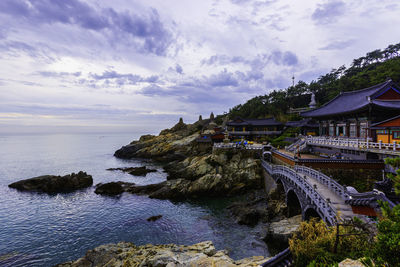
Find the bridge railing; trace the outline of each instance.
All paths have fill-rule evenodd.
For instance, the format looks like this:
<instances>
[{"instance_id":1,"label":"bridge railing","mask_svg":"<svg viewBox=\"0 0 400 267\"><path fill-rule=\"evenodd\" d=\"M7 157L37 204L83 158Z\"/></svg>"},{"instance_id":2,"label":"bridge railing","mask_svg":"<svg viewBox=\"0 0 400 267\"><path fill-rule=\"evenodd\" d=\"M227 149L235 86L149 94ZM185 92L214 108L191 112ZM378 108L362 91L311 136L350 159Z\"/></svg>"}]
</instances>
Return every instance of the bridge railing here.
<instances>
[{"instance_id":1,"label":"bridge railing","mask_svg":"<svg viewBox=\"0 0 400 267\"><path fill-rule=\"evenodd\" d=\"M262 165L265 169L270 175L276 174L280 174L289 179L291 183L295 184L312 200L324 217L326 222L332 225L336 223L336 219L337 211L335 207L319 193L314 188L305 178L293 169L282 165L273 165L263 160L262 161Z\"/></svg>"},{"instance_id":2,"label":"bridge railing","mask_svg":"<svg viewBox=\"0 0 400 267\"><path fill-rule=\"evenodd\" d=\"M214 146L216 148L223 148L227 149L232 148L238 148L250 150L261 150L263 149L263 145L261 144L249 144L243 145L245 144L231 143L214 143L213 147Z\"/></svg>"},{"instance_id":3,"label":"bridge railing","mask_svg":"<svg viewBox=\"0 0 400 267\"><path fill-rule=\"evenodd\" d=\"M307 144L323 145L346 148L353 148L361 150L375 149L384 150L391 150L393 151L400 150L400 144L397 144L395 140L393 143L373 142L369 140L363 141L365 140L347 138L323 137L318 137L310 136L306 139Z\"/></svg>"},{"instance_id":4,"label":"bridge railing","mask_svg":"<svg viewBox=\"0 0 400 267\"><path fill-rule=\"evenodd\" d=\"M348 193L346 188L333 179L326 175L318 171L308 167L296 165L294 168L295 171L302 174L307 175L317 180L321 183L325 185L333 192L337 195L339 196L345 201L349 199L349 193Z\"/></svg>"},{"instance_id":5,"label":"bridge railing","mask_svg":"<svg viewBox=\"0 0 400 267\"><path fill-rule=\"evenodd\" d=\"M282 251L270 259L266 262L261 265L263 267L274 267L287 266L291 266L293 262L293 257L291 253L289 248L286 248L286 249Z\"/></svg>"}]
</instances>

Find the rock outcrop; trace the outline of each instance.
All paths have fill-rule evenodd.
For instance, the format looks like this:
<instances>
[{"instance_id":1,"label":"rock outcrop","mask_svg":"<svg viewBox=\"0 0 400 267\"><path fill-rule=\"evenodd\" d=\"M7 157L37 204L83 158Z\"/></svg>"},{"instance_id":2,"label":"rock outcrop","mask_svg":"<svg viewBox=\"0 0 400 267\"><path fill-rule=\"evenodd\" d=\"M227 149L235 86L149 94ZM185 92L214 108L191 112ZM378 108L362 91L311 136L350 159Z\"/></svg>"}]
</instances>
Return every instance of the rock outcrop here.
<instances>
[{"instance_id":1,"label":"rock outcrop","mask_svg":"<svg viewBox=\"0 0 400 267\"><path fill-rule=\"evenodd\" d=\"M62 176L46 175L23 180L10 184L9 187L14 188L18 190L25 191L34 191L38 192L51 193L68 192L88 187L93 184L93 180L91 175L89 175L85 172L80 171L78 174L73 173L68 175Z\"/></svg>"},{"instance_id":2,"label":"rock outcrop","mask_svg":"<svg viewBox=\"0 0 400 267\"><path fill-rule=\"evenodd\" d=\"M211 151L211 147L208 148L209 150L205 152L204 147L199 146L195 140L200 136L200 132L208 128L211 120L207 119L205 120L200 120L192 124L185 124L182 119L174 126L170 129L162 130L158 136L148 135L141 136L139 140L131 142L129 145L124 146L116 151L113 155L119 158L149 158L157 161L168 162L176 160L182 160L189 156L199 155Z\"/></svg>"},{"instance_id":3,"label":"rock outcrop","mask_svg":"<svg viewBox=\"0 0 400 267\"><path fill-rule=\"evenodd\" d=\"M250 226L254 226L260 222L266 223L268 219L268 214L267 201L264 190L251 191L247 196L245 200L238 202L236 202L229 206L228 209L233 217L236 219L237 223L246 225Z\"/></svg>"},{"instance_id":4,"label":"rock outcrop","mask_svg":"<svg viewBox=\"0 0 400 267\"><path fill-rule=\"evenodd\" d=\"M299 227L302 221L302 217L301 215L298 215L288 218L275 222L270 223L267 228L267 233L266 240L268 240L268 242L275 243L279 242L280 243L285 243L287 244L289 239L292 235Z\"/></svg>"},{"instance_id":5,"label":"rock outcrop","mask_svg":"<svg viewBox=\"0 0 400 267\"><path fill-rule=\"evenodd\" d=\"M120 182L112 182L103 184L101 183L96 185L95 193L97 194L104 195L118 195L126 191L130 186L134 186L135 185L134 183L130 183L124 182L118 181Z\"/></svg>"},{"instance_id":6,"label":"rock outcrop","mask_svg":"<svg viewBox=\"0 0 400 267\"><path fill-rule=\"evenodd\" d=\"M157 170L153 169L149 169L145 166L141 166L143 167L135 167L117 168L110 168L106 170L112 171L119 170L130 174L136 176L145 176L148 174L146 173L157 172Z\"/></svg>"},{"instance_id":7,"label":"rock outcrop","mask_svg":"<svg viewBox=\"0 0 400 267\"><path fill-rule=\"evenodd\" d=\"M215 122L208 120L200 120L193 124L185 124L181 119L176 125L170 129L163 130L158 136L143 136L138 140L116 151L114 155L121 158L131 158L135 157L144 158L149 158L160 161L169 162L164 168L168 175L167 181L159 184L140 186L131 186L125 191L138 194L148 194L150 197L164 199L178 199L197 198L205 196L230 196L243 193L262 186L262 174L260 161L254 158L254 154L249 154L245 151L217 150L212 152L212 146L210 145L208 150L201 144L196 141L199 136L201 131L205 132L210 127L214 128Z\"/></svg>"},{"instance_id":8,"label":"rock outcrop","mask_svg":"<svg viewBox=\"0 0 400 267\"><path fill-rule=\"evenodd\" d=\"M228 256L225 251L217 251L211 241L207 241L189 246L171 244L165 245L151 245L137 246L131 243L122 242L117 244L113 244L103 245L87 252L85 256L75 261L60 264L56 267L95 267L106 266L110 267L129 266L135 267L142 266L164 267L191 266L206 266L243 267L258 266L267 260L261 256L257 256L235 261Z\"/></svg>"}]
</instances>

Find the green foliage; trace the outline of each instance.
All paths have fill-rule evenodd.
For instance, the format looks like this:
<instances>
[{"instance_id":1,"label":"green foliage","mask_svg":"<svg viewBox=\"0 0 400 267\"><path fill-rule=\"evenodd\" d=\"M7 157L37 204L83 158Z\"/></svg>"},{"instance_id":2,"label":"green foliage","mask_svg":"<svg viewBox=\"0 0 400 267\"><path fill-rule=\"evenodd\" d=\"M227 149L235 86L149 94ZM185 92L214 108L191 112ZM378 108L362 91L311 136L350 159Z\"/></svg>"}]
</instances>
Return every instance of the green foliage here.
<instances>
[{"instance_id":1,"label":"green foliage","mask_svg":"<svg viewBox=\"0 0 400 267\"><path fill-rule=\"evenodd\" d=\"M336 236L336 227L327 227L325 223L321 220L313 219L307 222L302 222L298 230L289 241L289 245L295 261L295 266L306 266L309 264L315 264L313 266L329 266L348 258L359 258L363 256L366 249L372 246L371 245L370 235L366 233L362 225L358 222L354 221L352 226L345 226L339 227L339 234L344 235L339 238L337 254L333 252Z\"/></svg>"},{"instance_id":2,"label":"green foliage","mask_svg":"<svg viewBox=\"0 0 400 267\"><path fill-rule=\"evenodd\" d=\"M377 265L395 266L399 266L400 260L400 205L396 205L392 210L387 202L380 202L382 213L382 217L381 217L377 226L378 228L378 233L376 237L375 245L371 252L371 255ZM400 185L400 171L396 170L396 175L390 175L394 182L394 184L397 193L399 193ZM385 158L385 163L390 165L396 168L400 168L400 158Z\"/></svg>"},{"instance_id":3,"label":"green foliage","mask_svg":"<svg viewBox=\"0 0 400 267\"><path fill-rule=\"evenodd\" d=\"M395 45L389 45L386 49L373 51L358 59L354 59L350 67L341 66L324 75L320 76L317 80L307 83L300 81L295 85L282 90L275 90L266 95L254 97L243 104L233 107L229 112L230 119L239 116L245 118L263 118L271 116L279 117L285 119L282 121L291 120L295 120L285 115L290 108L307 107L310 101L310 93L314 92L316 96L316 101L321 105L335 97L341 92L357 90L372 86L385 81L389 76L395 82L400 82L400 43Z\"/></svg>"},{"instance_id":4,"label":"green foliage","mask_svg":"<svg viewBox=\"0 0 400 267\"><path fill-rule=\"evenodd\" d=\"M398 158L386 158L384 163L392 166L396 169L396 175L394 175L390 173L388 175L389 178L393 180L394 184L394 189L395 187L396 194L400 194L400 157L396 157Z\"/></svg>"},{"instance_id":5,"label":"green foliage","mask_svg":"<svg viewBox=\"0 0 400 267\"><path fill-rule=\"evenodd\" d=\"M378 233L376 237L375 245L372 251L372 256L374 259L376 264L381 265L395 266L399 266L400 260L400 205L397 205L391 210L387 202L384 203L381 203L383 215L380 219L378 225Z\"/></svg>"},{"instance_id":6,"label":"green foliage","mask_svg":"<svg viewBox=\"0 0 400 267\"><path fill-rule=\"evenodd\" d=\"M284 133L277 137L268 141L275 147L284 147L291 144L289 143L291 142L283 141L288 137L293 137L300 132L300 128L296 127L292 128L288 128Z\"/></svg>"}]
</instances>

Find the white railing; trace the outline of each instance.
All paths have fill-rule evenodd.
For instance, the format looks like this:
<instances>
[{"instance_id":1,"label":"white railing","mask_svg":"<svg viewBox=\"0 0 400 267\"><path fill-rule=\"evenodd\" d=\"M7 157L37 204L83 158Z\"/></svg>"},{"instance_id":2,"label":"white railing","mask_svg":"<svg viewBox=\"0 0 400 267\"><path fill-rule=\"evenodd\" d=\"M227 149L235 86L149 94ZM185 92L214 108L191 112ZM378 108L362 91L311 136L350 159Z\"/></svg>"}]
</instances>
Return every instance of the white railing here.
<instances>
[{"instance_id":1,"label":"white railing","mask_svg":"<svg viewBox=\"0 0 400 267\"><path fill-rule=\"evenodd\" d=\"M231 143L214 143L213 147L214 146L216 148L228 149L231 148L237 148L251 150L261 150L263 149L263 145L261 144L249 144L243 145L245 144Z\"/></svg>"},{"instance_id":2,"label":"white railing","mask_svg":"<svg viewBox=\"0 0 400 267\"><path fill-rule=\"evenodd\" d=\"M319 193L313 187L304 177L298 173L293 169L282 165L274 165L270 164L263 160L262 161L262 165L265 169L270 175L277 174L281 174L299 187L314 203L322 214L326 221L332 225L336 223L336 218L337 212L336 208Z\"/></svg>"},{"instance_id":3,"label":"white railing","mask_svg":"<svg viewBox=\"0 0 400 267\"><path fill-rule=\"evenodd\" d=\"M231 135L251 135L249 134L258 135L277 135L282 133L282 131L229 131L227 132Z\"/></svg>"},{"instance_id":4,"label":"white railing","mask_svg":"<svg viewBox=\"0 0 400 267\"><path fill-rule=\"evenodd\" d=\"M337 195L341 197L341 199L345 201L349 199L349 195L345 187L341 185L336 181L328 176L318 171L308 167L295 165L294 170L298 172L299 173L309 176L315 179L326 186L333 192Z\"/></svg>"},{"instance_id":5,"label":"white railing","mask_svg":"<svg viewBox=\"0 0 400 267\"><path fill-rule=\"evenodd\" d=\"M400 144L396 144L396 142L390 143L384 143L380 141L378 142L373 142L369 140L365 140L345 138L323 137L314 137L310 136L306 138L308 144L321 145L337 147L344 148L351 148L361 150L375 149L384 150L391 150L393 151L400 150Z\"/></svg>"}]
</instances>

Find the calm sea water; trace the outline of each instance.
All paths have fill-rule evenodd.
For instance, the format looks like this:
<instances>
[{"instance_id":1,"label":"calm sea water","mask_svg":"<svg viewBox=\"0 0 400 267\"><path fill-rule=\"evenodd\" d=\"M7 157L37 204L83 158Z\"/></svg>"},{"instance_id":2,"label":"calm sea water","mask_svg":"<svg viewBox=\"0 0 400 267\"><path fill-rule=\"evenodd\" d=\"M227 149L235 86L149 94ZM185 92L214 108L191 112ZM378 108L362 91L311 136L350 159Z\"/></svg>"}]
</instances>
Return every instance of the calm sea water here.
<instances>
[{"instance_id":1,"label":"calm sea water","mask_svg":"<svg viewBox=\"0 0 400 267\"><path fill-rule=\"evenodd\" d=\"M259 229L237 225L226 213L224 208L233 200L223 199L214 199L190 202L173 202L166 200L151 199L145 196L137 196L125 193L118 197L108 197L96 195L93 187L71 193L50 195L44 194L20 192L6 186L18 180L46 174L64 175L82 170L93 176L94 184L115 181L124 181L145 184L160 182L167 178L160 165L151 162L140 160L121 160L113 157L113 152L133 139L133 135L121 134L97 134L63 135L54 135L32 135L0 136L0 266L49 266L78 258L84 255L86 251L102 244L129 241L138 245L150 243L157 244L175 243L180 244L191 244L208 240L213 241L217 249L226 249L234 259L257 255L269 255L265 244L257 238ZM156 168L157 172L149 174L145 177L137 177L117 171L105 171L112 167L145 166ZM164 216L156 222L146 222L148 217L160 214Z\"/></svg>"}]
</instances>

